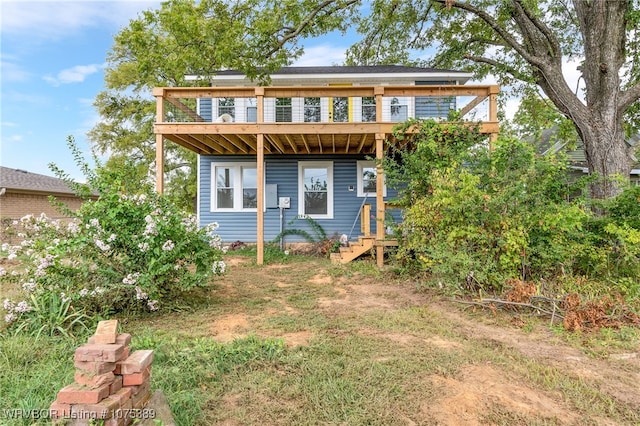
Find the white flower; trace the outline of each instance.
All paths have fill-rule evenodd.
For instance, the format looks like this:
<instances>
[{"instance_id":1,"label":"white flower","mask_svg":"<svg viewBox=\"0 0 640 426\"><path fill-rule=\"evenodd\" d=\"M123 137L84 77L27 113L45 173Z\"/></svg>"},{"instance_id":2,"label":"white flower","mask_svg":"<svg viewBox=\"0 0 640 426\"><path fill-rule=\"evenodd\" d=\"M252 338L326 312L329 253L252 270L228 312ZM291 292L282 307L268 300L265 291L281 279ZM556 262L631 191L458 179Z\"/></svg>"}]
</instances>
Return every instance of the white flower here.
<instances>
[{"instance_id":1,"label":"white flower","mask_svg":"<svg viewBox=\"0 0 640 426\"><path fill-rule=\"evenodd\" d=\"M100 228L100 224L98 219L94 218L93 217L90 221L91 226L98 228Z\"/></svg>"},{"instance_id":2,"label":"white flower","mask_svg":"<svg viewBox=\"0 0 640 426\"><path fill-rule=\"evenodd\" d=\"M146 252L149 248L149 244L147 242L143 242L138 244L138 248L143 252Z\"/></svg>"},{"instance_id":3,"label":"white flower","mask_svg":"<svg viewBox=\"0 0 640 426\"><path fill-rule=\"evenodd\" d=\"M77 222L69 222L67 225L67 230L73 234L77 234L80 230L80 228Z\"/></svg>"},{"instance_id":4,"label":"white flower","mask_svg":"<svg viewBox=\"0 0 640 426\"><path fill-rule=\"evenodd\" d=\"M105 290L100 287L96 287L95 289L90 292L91 297L92 296L95 296L103 293L104 291Z\"/></svg>"},{"instance_id":5,"label":"white flower","mask_svg":"<svg viewBox=\"0 0 640 426\"><path fill-rule=\"evenodd\" d=\"M12 311L15 305L14 304L10 299L4 299L3 304L3 308L8 311Z\"/></svg>"},{"instance_id":6,"label":"white flower","mask_svg":"<svg viewBox=\"0 0 640 426\"><path fill-rule=\"evenodd\" d=\"M86 287L84 288L79 291L79 295L82 297L83 297L90 293L89 292L87 288Z\"/></svg>"},{"instance_id":7,"label":"white flower","mask_svg":"<svg viewBox=\"0 0 640 426\"><path fill-rule=\"evenodd\" d=\"M33 243L33 241L31 240L25 240L21 242L21 246L24 247L28 247L32 245Z\"/></svg>"},{"instance_id":8,"label":"white flower","mask_svg":"<svg viewBox=\"0 0 640 426\"><path fill-rule=\"evenodd\" d=\"M5 269L1 267L0 268L0 277L3 276L7 275L7 273L6 269Z\"/></svg>"},{"instance_id":9,"label":"white flower","mask_svg":"<svg viewBox=\"0 0 640 426\"><path fill-rule=\"evenodd\" d=\"M140 273L134 273L132 274L128 274L122 281L123 283L128 285L132 285L136 283L140 275Z\"/></svg>"},{"instance_id":10,"label":"white flower","mask_svg":"<svg viewBox=\"0 0 640 426\"><path fill-rule=\"evenodd\" d=\"M5 315L4 319L6 323L10 323L17 319L17 315L15 313L11 312L10 312Z\"/></svg>"},{"instance_id":11,"label":"white flower","mask_svg":"<svg viewBox=\"0 0 640 426\"><path fill-rule=\"evenodd\" d=\"M172 251L175 246L175 244L170 240L168 240L163 244L162 249L164 251Z\"/></svg>"},{"instance_id":12,"label":"white flower","mask_svg":"<svg viewBox=\"0 0 640 426\"><path fill-rule=\"evenodd\" d=\"M158 310L157 303L158 305L158 300L154 300L156 299L152 300L147 302L147 306L150 311L156 311Z\"/></svg>"},{"instance_id":13,"label":"white flower","mask_svg":"<svg viewBox=\"0 0 640 426\"><path fill-rule=\"evenodd\" d=\"M17 256L18 255L14 252L12 252L8 254L7 259L11 260L16 258Z\"/></svg>"},{"instance_id":14,"label":"white flower","mask_svg":"<svg viewBox=\"0 0 640 426\"><path fill-rule=\"evenodd\" d=\"M22 284L22 288L26 291L28 292L32 292L34 291L36 287L36 283L35 282L31 280Z\"/></svg>"},{"instance_id":15,"label":"white flower","mask_svg":"<svg viewBox=\"0 0 640 426\"><path fill-rule=\"evenodd\" d=\"M8 243L3 243L1 247L2 252L3 251L7 251L10 246Z\"/></svg>"},{"instance_id":16,"label":"white flower","mask_svg":"<svg viewBox=\"0 0 640 426\"><path fill-rule=\"evenodd\" d=\"M136 299L139 300L147 300L148 298L148 294L143 291L140 287L136 286L135 288L136 292Z\"/></svg>"},{"instance_id":17,"label":"white flower","mask_svg":"<svg viewBox=\"0 0 640 426\"><path fill-rule=\"evenodd\" d=\"M27 312L31 310L31 308L27 303L26 301L21 301L15 306L14 311L15 312L21 312L19 313Z\"/></svg>"},{"instance_id":18,"label":"white flower","mask_svg":"<svg viewBox=\"0 0 640 426\"><path fill-rule=\"evenodd\" d=\"M222 261L215 261L212 266L212 269L214 273L218 274L222 274L224 273L226 269L226 265L224 261L220 260Z\"/></svg>"},{"instance_id":19,"label":"white flower","mask_svg":"<svg viewBox=\"0 0 640 426\"><path fill-rule=\"evenodd\" d=\"M66 296L67 295L63 292L61 292L60 295L61 299L63 303L67 303L71 301L71 298Z\"/></svg>"},{"instance_id":20,"label":"white flower","mask_svg":"<svg viewBox=\"0 0 640 426\"><path fill-rule=\"evenodd\" d=\"M103 240L96 239L94 242L99 249L103 251L108 251L112 248L107 244L102 241Z\"/></svg>"},{"instance_id":21,"label":"white flower","mask_svg":"<svg viewBox=\"0 0 640 426\"><path fill-rule=\"evenodd\" d=\"M116 240L116 235L114 234L112 234L108 237L107 242L112 242Z\"/></svg>"}]
</instances>

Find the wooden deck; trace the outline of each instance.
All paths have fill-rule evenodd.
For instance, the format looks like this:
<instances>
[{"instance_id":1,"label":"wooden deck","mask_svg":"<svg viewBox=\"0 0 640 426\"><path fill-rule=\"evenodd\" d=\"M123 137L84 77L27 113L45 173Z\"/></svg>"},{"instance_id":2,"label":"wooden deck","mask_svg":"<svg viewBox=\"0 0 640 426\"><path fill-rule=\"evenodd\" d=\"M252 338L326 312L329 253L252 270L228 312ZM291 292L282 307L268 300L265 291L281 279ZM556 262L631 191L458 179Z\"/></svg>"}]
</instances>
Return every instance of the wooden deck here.
<instances>
[{"instance_id":1,"label":"wooden deck","mask_svg":"<svg viewBox=\"0 0 640 426\"><path fill-rule=\"evenodd\" d=\"M466 103L458 102L460 115L464 118L482 106L486 107L485 118L480 121L480 130L492 141L497 138L499 127L497 116L497 96L500 88L496 85L390 86L343 86L291 87L278 86L260 87L215 87L155 88L152 93L156 98L156 122L154 126L156 137L156 187L159 192L164 192L164 143L169 140L201 155L246 155L255 156L257 167L257 228L258 264L263 263L264 227L264 155L311 155L360 154L382 159L384 154L384 140L390 141L394 126L399 123L382 119L389 116L383 109L389 107L392 98L445 98L466 99ZM265 122L266 99L276 98L318 98L323 99L340 97L349 99L374 98L375 120L354 122L304 122L300 117L292 122ZM249 98L256 108L255 122L212 122L199 115L196 108L197 99L217 99L222 98ZM382 226L379 230L371 247L377 252L378 265L382 266L384 248L387 244ZM384 207L383 190L383 169L379 167L377 173L377 189L376 204ZM384 223L385 207L376 210L376 223Z\"/></svg>"}]
</instances>

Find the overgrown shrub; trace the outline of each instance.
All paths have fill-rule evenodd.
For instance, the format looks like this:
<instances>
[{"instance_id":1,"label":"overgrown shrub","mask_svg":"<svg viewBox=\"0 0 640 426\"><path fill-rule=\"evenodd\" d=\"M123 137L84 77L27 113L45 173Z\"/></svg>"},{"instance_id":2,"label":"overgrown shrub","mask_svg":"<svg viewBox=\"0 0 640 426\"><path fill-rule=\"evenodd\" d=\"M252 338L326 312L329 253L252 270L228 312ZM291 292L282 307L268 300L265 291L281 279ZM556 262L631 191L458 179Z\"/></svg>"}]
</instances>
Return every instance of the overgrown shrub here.
<instances>
[{"instance_id":1,"label":"overgrown shrub","mask_svg":"<svg viewBox=\"0 0 640 426\"><path fill-rule=\"evenodd\" d=\"M583 198L570 198L581 190L581 182L572 183L563 158L538 156L527 143L509 138L500 138L491 149L478 143L481 139L477 131L462 123L448 125L428 121L410 123L423 127L419 134L404 140L404 128L398 129L397 137L403 140L403 148L391 150L392 154L385 164L390 176L389 183L399 189L400 204L404 207L404 220L397 230L400 246L398 254L402 262L413 271L425 273L429 282L454 289L500 292L509 279L531 280L554 279L560 276L590 276L599 279L605 276L630 288L637 288L640 259L639 231L636 227L638 204L637 189L631 189L612 201L608 208L611 215L602 218L594 216Z\"/></svg>"},{"instance_id":2,"label":"overgrown shrub","mask_svg":"<svg viewBox=\"0 0 640 426\"><path fill-rule=\"evenodd\" d=\"M10 258L19 258L24 266L11 272L0 269L0 283L10 283L21 288L26 296L22 301L5 300L5 321L11 328L53 333L79 323L78 316L108 316L119 312L156 311L164 304L178 299L182 293L195 287L207 285L212 274L225 272L220 238L214 233L217 225L211 225L204 229L198 229L195 217L186 215L148 185L138 184L137 193L126 193L122 190L127 186L115 177L104 174L99 166L93 172L84 164L87 185L75 185L77 193L87 199L77 212L65 211L73 218L70 222L51 221L45 216L26 216L13 225L19 227L23 242L17 246L3 245L2 249ZM80 155L72 144L76 158ZM90 195L98 193L97 200Z\"/></svg>"}]
</instances>

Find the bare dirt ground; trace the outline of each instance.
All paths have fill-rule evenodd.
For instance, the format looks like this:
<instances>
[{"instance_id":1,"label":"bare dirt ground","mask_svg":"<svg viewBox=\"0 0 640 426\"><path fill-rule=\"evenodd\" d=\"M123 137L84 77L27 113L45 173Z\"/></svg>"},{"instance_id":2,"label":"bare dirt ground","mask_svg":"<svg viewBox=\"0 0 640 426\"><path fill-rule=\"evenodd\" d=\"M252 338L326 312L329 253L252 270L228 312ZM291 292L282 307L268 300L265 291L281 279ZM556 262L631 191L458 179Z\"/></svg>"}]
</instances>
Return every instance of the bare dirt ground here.
<instances>
[{"instance_id":1,"label":"bare dirt ground","mask_svg":"<svg viewBox=\"0 0 640 426\"><path fill-rule=\"evenodd\" d=\"M487 362L462 365L456 375L429 374L416 378L439 390L436 397L423 399L419 412L399 416L402 424L486 425L486 410L504 411L516 416L513 424L531 424L529 418L555 419L549 423L543 420L534 424L586 424L609 425L634 423L613 421L606 416L585 419L584 411L569 402L557 385L563 381L556 377L547 389L516 378L528 375L527 368L535 370L530 375L557 375L557 371L574 379L585 389L593 389L608 396L612 402L640 411L640 363L639 348L596 357L566 343L542 322L527 330L510 324L511 315L501 313L494 317L490 312L471 312L451 301L416 290L412 283L395 282L391 284L379 278L358 275L344 276L321 267L302 283L296 274L282 273L300 267L300 263L247 268L242 267L247 258L231 258L229 271L217 292L222 299L232 304L242 299L244 292L268 282L283 290L282 296L276 292L266 298L268 302L277 303L278 308L266 308L257 312L235 304L231 312L221 315L210 324L210 332L217 340L225 342L253 333L283 338L289 347L309 344L316 336L312 329L289 333L266 329L260 325L270 317L285 312L295 315L301 310L290 304L285 295L287 289L305 285L311 292L321 290L313 308L332 318L354 318L374 312L384 314L419 308L447 323L447 329L455 329L455 336L435 331L430 335L413 332L410 328L390 331L367 326L364 322L350 333L386 339L399 348L426 346L453 353L481 347L512 355L513 365ZM319 268L316 264L310 263L308 268Z\"/></svg>"}]
</instances>

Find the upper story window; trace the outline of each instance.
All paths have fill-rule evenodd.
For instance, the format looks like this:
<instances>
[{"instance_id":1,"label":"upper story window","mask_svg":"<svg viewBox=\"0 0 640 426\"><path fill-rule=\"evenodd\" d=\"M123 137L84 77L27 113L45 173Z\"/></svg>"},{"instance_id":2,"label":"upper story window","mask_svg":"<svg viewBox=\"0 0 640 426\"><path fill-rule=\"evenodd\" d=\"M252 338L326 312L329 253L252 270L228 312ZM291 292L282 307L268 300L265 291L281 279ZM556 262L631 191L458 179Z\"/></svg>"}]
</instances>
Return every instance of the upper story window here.
<instances>
[{"instance_id":1,"label":"upper story window","mask_svg":"<svg viewBox=\"0 0 640 426\"><path fill-rule=\"evenodd\" d=\"M275 122L292 122L292 102L291 98L276 98L275 109Z\"/></svg>"},{"instance_id":2,"label":"upper story window","mask_svg":"<svg viewBox=\"0 0 640 426\"><path fill-rule=\"evenodd\" d=\"M256 163L212 163L212 198L211 211L254 211L257 207L257 172Z\"/></svg>"},{"instance_id":3,"label":"upper story window","mask_svg":"<svg viewBox=\"0 0 640 426\"><path fill-rule=\"evenodd\" d=\"M230 116L235 118L235 98L218 98L218 118L224 114L229 114Z\"/></svg>"},{"instance_id":4,"label":"upper story window","mask_svg":"<svg viewBox=\"0 0 640 426\"><path fill-rule=\"evenodd\" d=\"M247 122L257 122L257 103L256 98L247 98L245 102L246 102L246 112Z\"/></svg>"},{"instance_id":5,"label":"upper story window","mask_svg":"<svg viewBox=\"0 0 640 426\"><path fill-rule=\"evenodd\" d=\"M304 122L321 122L321 106L319 97L311 97L313 98L306 97L304 100Z\"/></svg>"},{"instance_id":6,"label":"upper story window","mask_svg":"<svg viewBox=\"0 0 640 426\"><path fill-rule=\"evenodd\" d=\"M392 123L393 122L405 122L408 118L408 107L406 104L406 100L397 97L391 98L390 113Z\"/></svg>"},{"instance_id":7,"label":"upper story window","mask_svg":"<svg viewBox=\"0 0 640 426\"><path fill-rule=\"evenodd\" d=\"M377 170L375 161L367 160L363 160L361 161L357 161L357 196L362 197L366 196L369 197L376 197L377 179ZM386 196L386 184L383 188L383 196Z\"/></svg>"},{"instance_id":8,"label":"upper story window","mask_svg":"<svg viewBox=\"0 0 640 426\"><path fill-rule=\"evenodd\" d=\"M319 162L311 161L302 161L298 163L299 179L298 185L299 191L299 204L298 208L299 214L305 215L315 219L318 218L333 219L333 163L330 161Z\"/></svg>"},{"instance_id":9,"label":"upper story window","mask_svg":"<svg viewBox=\"0 0 640 426\"><path fill-rule=\"evenodd\" d=\"M376 101L375 97L362 97L362 122L376 122Z\"/></svg>"}]
</instances>

